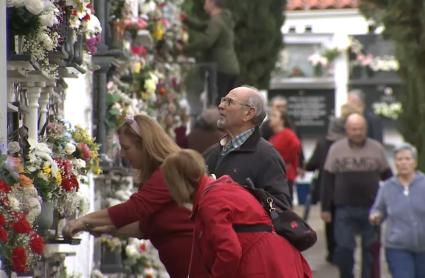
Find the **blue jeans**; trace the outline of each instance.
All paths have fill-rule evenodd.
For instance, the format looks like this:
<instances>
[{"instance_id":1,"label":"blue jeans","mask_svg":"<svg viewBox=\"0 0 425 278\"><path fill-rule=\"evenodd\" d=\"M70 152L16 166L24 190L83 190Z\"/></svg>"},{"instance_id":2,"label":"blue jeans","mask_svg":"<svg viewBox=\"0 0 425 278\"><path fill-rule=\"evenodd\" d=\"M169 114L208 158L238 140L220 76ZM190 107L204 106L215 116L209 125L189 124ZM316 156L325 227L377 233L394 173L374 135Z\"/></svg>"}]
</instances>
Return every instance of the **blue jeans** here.
<instances>
[{"instance_id":1,"label":"blue jeans","mask_svg":"<svg viewBox=\"0 0 425 278\"><path fill-rule=\"evenodd\" d=\"M389 248L386 248L385 251L386 259L391 273L393 278L425 278L425 252L417 252L417 253L406 250Z\"/></svg>"},{"instance_id":2,"label":"blue jeans","mask_svg":"<svg viewBox=\"0 0 425 278\"><path fill-rule=\"evenodd\" d=\"M344 206L342 207L337 207L335 212L334 233L336 243L336 247L334 255L334 261L338 266L341 278L354 278L353 267L354 269L354 253L356 245L355 238L357 234L361 234L362 252L362 278L370 278L374 277L373 272L373 263L375 260L379 261L379 252L373 252L376 246L376 242L379 241L379 232L375 227L370 224L368 219L369 215L369 209L366 207L358 207Z\"/></svg>"}]
</instances>

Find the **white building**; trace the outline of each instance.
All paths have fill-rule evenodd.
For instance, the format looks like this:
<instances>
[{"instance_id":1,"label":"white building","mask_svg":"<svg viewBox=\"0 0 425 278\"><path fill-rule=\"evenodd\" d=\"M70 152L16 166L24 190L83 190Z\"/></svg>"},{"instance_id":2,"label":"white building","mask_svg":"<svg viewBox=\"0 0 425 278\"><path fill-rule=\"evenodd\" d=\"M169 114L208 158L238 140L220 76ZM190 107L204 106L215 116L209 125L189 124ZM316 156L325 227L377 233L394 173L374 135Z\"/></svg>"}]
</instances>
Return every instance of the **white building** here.
<instances>
[{"instance_id":1,"label":"white building","mask_svg":"<svg viewBox=\"0 0 425 278\"><path fill-rule=\"evenodd\" d=\"M302 136L304 150L307 160L317 139L326 133L328 116L332 114L339 115L341 105L346 104L347 93L350 88L360 88L365 91L367 104L370 108L373 103L382 100L381 91L391 91L388 86L399 85L399 79L389 78L361 78L357 80L350 78L350 68L349 51L351 36L365 35L370 34L371 24L358 10L358 0L289 0L285 14L286 18L282 30L285 47L280 56L278 63L278 68L271 81L269 96L282 95L288 99L289 112L296 120ZM384 123L384 144L390 147L401 141L400 135L391 124ZM311 62L325 53L329 54L333 51L338 51L335 58L328 66L316 69ZM371 36L381 40L379 34Z\"/></svg>"}]
</instances>

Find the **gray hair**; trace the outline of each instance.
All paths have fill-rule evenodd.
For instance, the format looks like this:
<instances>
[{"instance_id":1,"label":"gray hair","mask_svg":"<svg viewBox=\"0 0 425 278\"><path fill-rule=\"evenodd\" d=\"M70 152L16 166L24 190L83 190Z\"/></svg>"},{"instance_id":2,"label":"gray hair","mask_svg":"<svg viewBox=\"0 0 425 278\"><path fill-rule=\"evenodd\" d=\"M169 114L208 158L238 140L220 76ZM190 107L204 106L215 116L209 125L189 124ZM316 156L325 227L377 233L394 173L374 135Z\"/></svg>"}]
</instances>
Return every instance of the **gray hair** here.
<instances>
[{"instance_id":1,"label":"gray hair","mask_svg":"<svg viewBox=\"0 0 425 278\"><path fill-rule=\"evenodd\" d=\"M264 120L266 116L267 110L266 100L256 88L251 86L243 86L251 89L255 91L256 93L248 97L247 102L249 106L254 108L256 112L256 116L253 118L253 122L256 126L260 126Z\"/></svg>"},{"instance_id":2,"label":"gray hair","mask_svg":"<svg viewBox=\"0 0 425 278\"><path fill-rule=\"evenodd\" d=\"M394 156L395 156L400 152L406 150L410 152L414 160L417 160L417 149L415 147L408 143L404 143L398 146L394 149Z\"/></svg>"},{"instance_id":3,"label":"gray hair","mask_svg":"<svg viewBox=\"0 0 425 278\"><path fill-rule=\"evenodd\" d=\"M363 91L359 89L354 89L350 90L348 94L351 95L356 96L364 105L365 101L365 95Z\"/></svg>"},{"instance_id":4,"label":"gray hair","mask_svg":"<svg viewBox=\"0 0 425 278\"><path fill-rule=\"evenodd\" d=\"M285 101L287 104L287 100L284 96L278 95L276 97L275 95L272 99L271 97L270 103L272 104L277 101Z\"/></svg>"}]
</instances>

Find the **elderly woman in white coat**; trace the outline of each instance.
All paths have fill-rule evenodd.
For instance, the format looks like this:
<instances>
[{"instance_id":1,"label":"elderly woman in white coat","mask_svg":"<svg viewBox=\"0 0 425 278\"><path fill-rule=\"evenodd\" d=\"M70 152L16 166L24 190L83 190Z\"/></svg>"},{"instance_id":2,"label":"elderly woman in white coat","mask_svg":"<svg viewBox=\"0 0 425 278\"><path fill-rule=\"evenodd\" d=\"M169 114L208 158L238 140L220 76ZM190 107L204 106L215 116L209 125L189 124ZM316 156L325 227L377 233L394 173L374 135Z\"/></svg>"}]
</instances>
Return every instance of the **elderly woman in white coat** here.
<instances>
[{"instance_id":1,"label":"elderly woman in white coat","mask_svg":"<svg viewBox=\"0 0 425 278\"><path fill-rule=\"evenodd\" d=\"M395 149L394 153L395 165L397 171L397 175L387 180L379 190L377 197L370 213L370 221L374 224L379 224L385 220L386 226L384 241L386 259L393 278L425 278L425 174L416 170L417 164L417 152L415 148L407 143Z\"/></svg>"}]
</instances>

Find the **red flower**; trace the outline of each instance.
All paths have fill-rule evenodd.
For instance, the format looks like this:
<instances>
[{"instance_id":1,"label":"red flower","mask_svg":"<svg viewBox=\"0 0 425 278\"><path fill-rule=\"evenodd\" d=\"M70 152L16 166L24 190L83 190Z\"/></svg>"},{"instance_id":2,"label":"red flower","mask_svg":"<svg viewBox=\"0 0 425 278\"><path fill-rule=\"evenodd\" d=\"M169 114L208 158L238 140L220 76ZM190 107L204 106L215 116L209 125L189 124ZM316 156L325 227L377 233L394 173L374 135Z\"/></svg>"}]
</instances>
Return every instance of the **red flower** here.
<instances>
[{"instance_id":1,"label":"red flower","mask_svg":"<svg viewBox=\"0 0 425 278\"><path fill-rule=\"evenodd\" d=\"M70 175L72 176L64 177L62 179L61 186L64 190L68 192L73 191L73 189L79 190L79 183L75 175Z\"/></svg>"},{"instance_id":2,"label":"red flower","mask_svg":"<svg viewBox=\"0 0 425 278\"><path fill-rule=\"evenodd\" d=\"M0 242L5 243L8 241L8 234L6 230L2 227L0 227Z\"/></svg>"},{"instance_id":3,"label":"red flower","mask_svg":"<svg viewBox=\"0 0 425 278\"><path fill-rule=\"evenodd\" d=\"M34 234L31 236L30 243L30 247L33 252L37 254L41 255L43 254L44 246L44 242L43 238L39 235L38 234Z\"/></svg>"},{"instance_id":4,"label":"red flower","mask_svg":"<svg viewBox=\"0 0 425 278\"><path fill-rule=\"evenodd\" d=\"M0 215L0 226L4 226L6 224L6 220L4 216L1 214Z\"/></svg>"},{"instance_id":5,"label":"red flower","mask_svg":"<svg viewBox=\"0 0 425 278\"><path fill-rule=\"evenodd\" d=\"M132 46L131 49L132 54L134 55L141 56L145 56L147 53L147 51L145 47L141 46Z\"/></svg>"},{"instance_id":6,"label":"red flower","mask_svg":"<svg viewBox=\"0 0 425 278\"><path fill-rule=\"evenodd\" d=\"M0 192L9 193L11 190L10 186L5 182L2 180L0 180Z\"/></svg>"},{"instance_id":7,"label":"red flower","mask_svg":"<svg viewBox=\"0 0 425 278\"><path fill-rule=\"evenodd\" d=\"M70 160L60 159L55 159L56 162L58 166L62 171L63 176L68 176L72 174L72 164Z\"/></svg>"},{"instance_id":8,"label":"red flower","mask_svg":"<svg viewBox=\"0 0 425 278\"><path fill-rule=\"evenodd\" d=\"M139 248L141 252L145 252L147 249L146 243L144 242L142 242L139 247Z\"/></svg>"},{"instance_id":9,"label":"red flower","mask_svg":"<svg viewBox=\"0 0 425 278\"><path fill-rule=\"evenodd\" d=\"M84 21L89 21L90 19L90 15L88 13L81 19Z\"/></svg>"},{"instance_id":10,"label":"red flower","mask_svg":"<svg viewBox=\"0 0 425 278\"><path fill-rule=\"evenodd\" d=\"M31 230L31 226L27 220L25 219L27 218L20 216L17 221L13 224L13 229L18 233L26 234L30 232Z\"/></svg>"},{"instance_id":11,"label":"red flower","mask_svg":"<svg viewBox=\"0 0 425 278\"><path fill-rule=\"evenodd\" d=\"M77 16L78 14L78 13L76 9L73 9L71 13L72 16Z\"/></svg>"},{"instance_id":12,"label":"red flower","mask_svg":"<svg viewBox=\"0 0 425 278\"><path fill-rule=\"evenodd\" d=\"M24 247L23 247L20 246L13 249L11 259L12 257L12 270L18 272L26 272L27 270L26 266L27 262L27 255Z\"/></svg>"},{"instance_id":13,"label":"red flower","mask_svg":"<svg viewBox=\"0 0 425 278\"><path fill-rule=\"evenodd\" d=\"M77 146L78 151L79 149L80 156L83 160L87 161L91 158L91 154L90 149L87 144L83 143L79 143Z\"/></svg>"}]
</instances>

